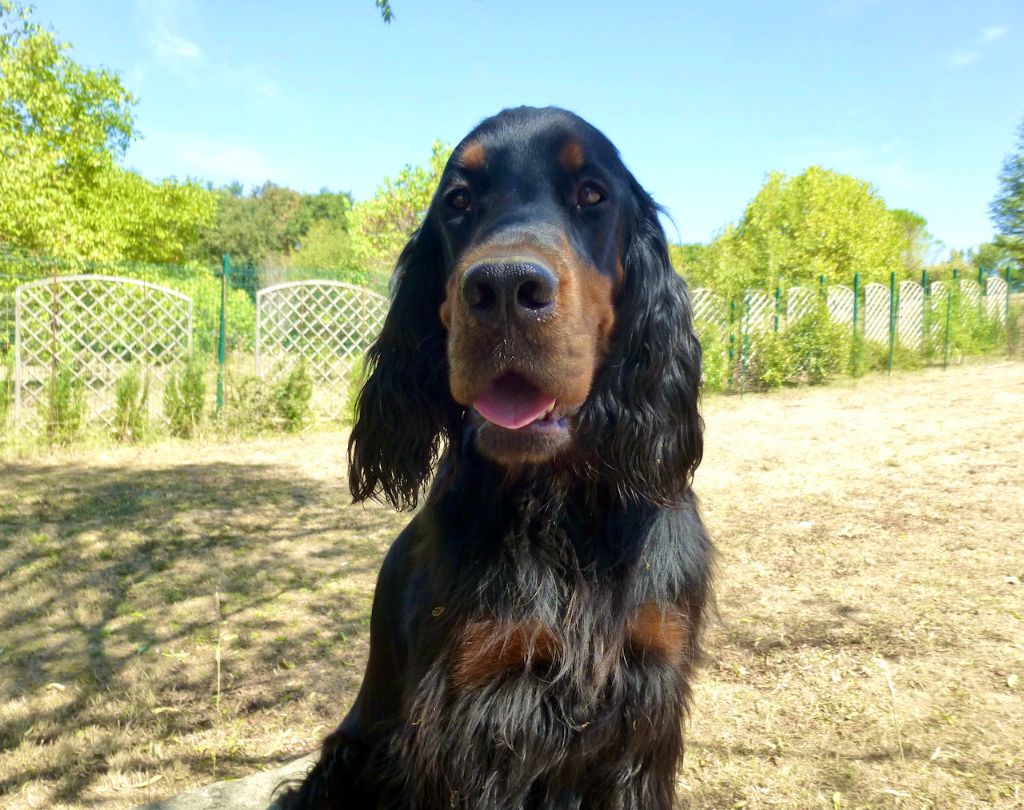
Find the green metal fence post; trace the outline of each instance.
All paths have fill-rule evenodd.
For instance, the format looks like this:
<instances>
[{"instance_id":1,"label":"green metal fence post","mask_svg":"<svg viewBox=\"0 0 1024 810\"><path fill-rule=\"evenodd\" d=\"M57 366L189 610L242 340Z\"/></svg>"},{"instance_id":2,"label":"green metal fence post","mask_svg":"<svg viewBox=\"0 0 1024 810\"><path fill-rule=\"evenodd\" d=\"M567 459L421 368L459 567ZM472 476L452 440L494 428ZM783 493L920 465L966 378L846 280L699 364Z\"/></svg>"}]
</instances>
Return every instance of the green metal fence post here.
<instances>
[{"instance_id":1,"label":"green metal fence post","mask_svg":"<svg viewBox=\"0 0 1024 810\"><path fill-rule=\"evenodd\" d=\"M923 294L922 299L922 327L921 350L922 355L927 357L929 352L930 340L929 318L930 304L930 295L928 285L927 269L922 269L921 285Z\"/></svg>"},{"instance_id":2,"label":"green metal fence post","mask_svg":"<svg viewBox=\"0 0 1024 810\"><path fill-rule=\"evenodd\" d=\"M745 392L745 388L747 369L747 362L749 350L749 329L750 307L750 300L749 296L745 296L743 311L741 318L741 398Z\"/></svg>"},{"instance_id":3,"label":"green metal fence post","mask_svg":"<svg viewBox=\"0 0 1024 810\"><path fill-rule=\"evenodd\" d=\"M733 370L733 365L735 358L735 332L734 328L736 303L734 299L729 302L729 328L728 355L730 367L730 381L732 378Z\"/></svg>"},{"instance_id":4,"label":"green metal fence post","mask_svg":"<svg viewBox=\"0 0 1024 810\"><path fill-rule=\"evenodd\" d=\"M775 300L774 323L774 331L777 335L779 331L779 326L781 290L777 285L775 292Z\"/></svg>"},{"instance_id":5,"label":"green metal fence post","mask_svg":"<svg viewBox=\"0 0 1024 810\"><path fill-rule=\"evenodd\" d=\"M222 276L219 334L218 343L218 363L216 409L217 415L220 416L223 408L224 382L224 373L226 349L226 313L228 286L230 271L230 258L226 253L222 258Z\"/></svg>"},{"instance_id":6,"label":"green metal fence post","mask_svg":"<svg viewBox=\"0 0 1024 810\"><path fill-rule=\"evenodd\" d=\"M859 271L854 273L853 288L853 314L851 327L853 351L853 360L854 374L858 373L857 371L859 356L859 349L857 339L857 333L860 280Z\"/></svg>"},{"instance_id":7,"label":"green metal fence post","mask_svg":"<svg viewBox=\"0 0 1024 810\"><path fill-rule=\"evenodd\" d=\"M985 319L987 295L987 290L985 282L985 277L983 269L979 267L978 272L979 297L978 300L978 311L979 319L983 320Z\"/></svg>"},{"instance_id":8,"label":"green metal fence post","mask_svg":"<svg viewBox=\"0 0 1024 810\"><path fill-rule=\"evenodd\" d=\"M1005 290L1005 320L1007 344L1007 349L1009 354L1010 348L1010 298L1010 287L1011 273L1010 268L1008 265L1005 271L1006 292Z\"/></svg>"},{"instance_id":9,"label":"green metal fence post","mask_svg":"<svg viewBox=\"0 0 1024 810\"><path fill-rule=\"evenodd\" d=\"M950 317L953 294L952 284L947 290L947 302L945 324L944 353L943 366L944 370L947 368L950 342ZM954 269L954 278L956 273Z\"/></svg>"},{"instance_id":10,"label":"green metal fence post","mask_svg":"<svg viewBox=\"0 0 1024 810\"><path fill-rule=\"evenodd\" d=\"M889 344L888 367L888 375L891 376L893 365L895 338L896 308L897 305L895 280L896 276L894 270L890 275L890 291L889 314Z\"/></svg>"}]
</instances>

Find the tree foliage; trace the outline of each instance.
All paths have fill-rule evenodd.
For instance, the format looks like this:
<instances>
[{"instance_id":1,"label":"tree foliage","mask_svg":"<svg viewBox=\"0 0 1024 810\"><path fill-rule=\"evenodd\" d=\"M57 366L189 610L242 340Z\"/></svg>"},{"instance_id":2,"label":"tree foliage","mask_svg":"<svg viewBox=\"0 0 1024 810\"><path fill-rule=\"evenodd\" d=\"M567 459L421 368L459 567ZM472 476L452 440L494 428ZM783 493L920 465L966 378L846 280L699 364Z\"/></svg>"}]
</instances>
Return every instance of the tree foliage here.
<instances>
[{"instance_id":1,"label":"tree foliage","mask_svg":"<svg viewBox=\"0 0 1024 810\"><path fill-rule=\"evenodd\" d=\"M389 23L394 19L394 15L389 0L375 0L375 4L381 14L382 18L385 23Z\"/></svg>"},{"instance_id":2,"label":"tree foliage","mask_svg":"<svg viewBox=\"0 0 1024 810\"><path fill-rule=\"evenodd\" d=\"M394 178L386 178L373 198L354 207L352 214L352 233L356 260L372 273L391 272L402 248L423 220L452 149L438 140L432 144L431 156L426 167L406 165Z\"/></svg>"},{"instance_id":3,"label":"tree foliage","mask_svg":"<svg viewBox=\"0 0 1024 810\"><path fill-rule=\"evenodd\" d=\"M1018 267L1024 271L1024 120L1018 130L1016 151L1006 156L999 177L999 191L990 205L990 214L998 232L996 243L1005 251L1012 255Z\"/></svg>"},{"instance_id":4,"label":"tree foliage","mask_svg":"<svg viewBox=\"0 0 1024 810\"><path fill-rule=\"evenodd\" d=\"M216 263L223 254L229 254L235 266L255 267L270 264L286 264L309 248L309 236L312 232L320 236L327 230L347 235L349 214L352 204L350 195L323 189L315 194L305 194L267 182L245 195L240 184L232 184L218 191L216 213L211 223L203 232L194 252L195 258Z\"/></svg>"},{"instance_id":5,"label":"tree foliage","mask_svg":"<svg viewBox=\"0 0 1024 810\"><path fill-rule=\"evenodd\" d=\"M135 134L132 110L135 100L114 73L82 67L68 56L69 46L33 20L31 10L11 0L0 1L0 247L61 258L84 259L130 259L144 261L180 261L203 223L213 215L213 200L195 183L178 184L172 180L155 185L117 165Z\"/></svg>"},{"instance_id":6,"label":"tree foliage","mask_svg":"<svg viewBox=\"0 0 1024 810\"><path fill-rule=\"evenodd\" d=\"M923 218L910 212L893 213L866 182L813 165L798 176L788 177L779 171L770 175L736 226L730 226L703 250L684 248L675 252L677 267L693 286L710 286L732 298L751 288L770 289L780 286L816 284L821 274L833 281L846 281L859 271L864 282L887 281L892 270L905 274L921 254L921 244L927 237Z\"/></svg>"},{"instance_id":7,"label":"tree foliage","mask_svg":"<svg viewBox=\"0 0 1024 810\"><path fill-rule=\"evenodd\" d=\"M927 221L923 216L907 209L891 209L890 213L896 220L902 230L903 242L901 249L903 268L908 275L917 275L923 270L927 263L930 251L935 244L935 240L927 230Z\"/></svg>"}]
</instances>

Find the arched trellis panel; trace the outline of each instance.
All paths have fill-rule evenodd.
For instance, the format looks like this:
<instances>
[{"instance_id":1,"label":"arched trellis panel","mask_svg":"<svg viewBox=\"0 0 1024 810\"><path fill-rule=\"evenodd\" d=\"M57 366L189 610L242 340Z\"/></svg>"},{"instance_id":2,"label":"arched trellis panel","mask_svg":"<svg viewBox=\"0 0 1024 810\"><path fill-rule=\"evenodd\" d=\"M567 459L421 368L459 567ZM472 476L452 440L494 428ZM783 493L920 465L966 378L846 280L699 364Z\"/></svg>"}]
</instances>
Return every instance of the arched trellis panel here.
<instances>
[{"instance_id":1,"label":"arched trellis panel","mask_svg":"<svg viewBox=\"0 0 1024 810\"><path fill-rule=\"evenodd\" d=\"M812 313L816 302L816 290L804 287L791 287L786 292L785 318L787 326L795 323L800 319Z\"/></svg>"},{"instance_id":2,"label":"arched trellis panel","mask_svg":"<svg viewBox=\"0 0 1024 810\"><path fill-rule=\"evenodd\" d=\"M909 348L921 349L924 333L925 312L924 308L925 298L923 287L917 281L905 280L899 283L898 292L898 304L896 329L901 344Z\"/></svg>"},{"instance_id":3,"label":"arched trellis panel","mask_svg":"<svg viewBox=\"0 0 1024 810\"><path fill-rule=\"evenodd\" d=\"M389 303L384 296L358 286L336 281L309 280L278 284L258 290L256 298L255 370L258 376L282 372L303 361L313 384L313 409L318 416L334 417L342 416L349 386L357 381L365 351L381 331Z\"/></svg>"},{"instance_id":4,"label":"arched trellis panel","mask_svg":"<svg viewBox=\"0 0 1024 810\"><path fill-rule=\"evenodd\" d=\"M870 283L864 286L864 335L867 340L881 344L887 343L889 338L890 312L890 292L889 287L876 283Z\"/></svg>"},{"instance_id":5,"label":"arched trellis panel","mask_svg":"<svg viewBox=\"0 0 1024 810\"><path fill-rule=\"evenodd\" d=\"M1006 281L995 276L986 278L985 309L988 318L998 320L1001 324L1006 325L1008 301L1008 290Z\"/></svg>"},{"instance_id":6,"label":"arched trellis panel","mask_svg":"<svg viewBox=\"0 0 1024 810\"><path fill-rule=\"evenodd\" d=\"M148 405L151 414L160 412L162 386L169 371L187 358L191 350L193 300L181 292L142 280L95 274L50 277L18 286L15 292L15 420L25 422L34 412L46 420L45 408L53 395L58 378L81 392L86 418L110 425L115 419L114 389L119 379L134 366L139 368L149 390Z\"/></svg>"}]
</instances>

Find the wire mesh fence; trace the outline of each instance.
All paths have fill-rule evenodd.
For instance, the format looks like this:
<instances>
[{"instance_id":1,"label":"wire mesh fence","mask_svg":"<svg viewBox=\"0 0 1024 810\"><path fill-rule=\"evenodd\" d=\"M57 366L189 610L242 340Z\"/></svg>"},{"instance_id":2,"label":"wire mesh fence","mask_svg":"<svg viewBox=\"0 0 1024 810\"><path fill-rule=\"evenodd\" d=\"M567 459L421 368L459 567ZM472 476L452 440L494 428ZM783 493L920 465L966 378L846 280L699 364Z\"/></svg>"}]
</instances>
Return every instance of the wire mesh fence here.
<instances>
[{"instance_id":1,"label":"wire mesh fence","mask_svg":"<svg viewBox=\"0 0 1024 810\"><path fill-rule=\"evenodd\" d=\"M0 436L49 429L67 417L109 431L124 405L118 387L133 370L145 380L144 412L155 426L169 423L168 394L180 395L182 369L190 363L199 367L203 390L198 412L220 423L246 421L265 427L346 421L350 417L353 391L358 386L364 353L379 332L388 308L385 278L350 278L339 272L279 268L232 268L228 259L218 267L124 264L83 265L0 255ZM952 280L892 281L888 284L830 283L770 291L750 289L734 301L712 289L691 289L695 323L705 346L706 376L721 371L718 387L745 389L751 364L761 368L772 359L772 336L791 334L820 315L816 330L829 322L851 339L851 352L878 356L908 351L923 362L949 362L970 351L973 337L988 334L987 347L1010 332L1010 290L1004 278L962 279L954 276ZM306 416L294 418L298 400Z\"/></svg>"}]
</instances>

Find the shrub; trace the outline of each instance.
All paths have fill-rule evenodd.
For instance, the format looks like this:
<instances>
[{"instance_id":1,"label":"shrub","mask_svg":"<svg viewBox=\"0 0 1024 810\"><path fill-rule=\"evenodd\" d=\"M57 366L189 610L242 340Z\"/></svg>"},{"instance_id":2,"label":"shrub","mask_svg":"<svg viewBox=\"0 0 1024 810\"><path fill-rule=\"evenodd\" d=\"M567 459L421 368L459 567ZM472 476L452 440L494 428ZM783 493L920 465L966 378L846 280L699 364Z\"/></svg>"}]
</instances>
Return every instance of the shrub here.
<instances>
[{"instance_id":1,"label":"shrub","mask_svg":"<svg viewBox=\"0 0 1024 810\"><path fill-rule=\"evenodd\" d=\"M114 432L115 438L120 441L137 441L143 437L147 417L150 382L148 371L144 374L140 372L138 366L132 365L115 383L115 402L116 406Z\"/></svg>"},{"instance_id":2,"label":"shrub","mask_svg":"<svg viewBox=\"0 0 1024 810\"><path fill-rule=\"evenodd\" d=\"M13 406L14 398L14 357L12 353L0 359L0 433L4 430Z\"/></svg>"},{"instance_id":3,"label":"shrub","mask_svg":"<svg viewBox=\"0 0 1024 810\"><path fill-rule=\"evenodd\" d=\"M305 359L301 359L289 371L278 379L272 386L270 393L273 412L282 428L289 432L296 432L304 426L308 418L312 393L312 381L307 371Z\"/></svg>"},{"instance_id":4,"label":"shrub","mask_svg":"<svg viewBox=\"0 0 1024 810\"><path fill-rule=\"evenodd\" d=\"M699 338L702 350L702 389L707 392L716 392L724 390L728 384L730 374L728 354L723 332L717 325L709 322L698 321L693 325Z\"/></svg>"},{"instance_id":5,"label":"shrub","mask_svg":"<svg viewBox=\"0 0 1024 810\"><path fill-rule=\"evenodd\" d=\"M1007 342L1007 352L1012 355L1024 352L1024 306L1017 304L1011 304L1006 328Z\"/></svg>"},{"instance_id":6,"label":"shrub","mask_svg":"<svg viewBox=\"0 0 1024 810\"><path fill-rule=\"evenodd\" d=\"M787 328L782 335L790 353L791 375L787 382L793 384L806 383L814 385L823 383L842 371L850 351L851 338L848 330L844 325L834 322L825 307L820 306Z\"/></svg>"},{"instance_id":7,"label":"shrub","mask_svg":"<svg viewBox=\"0 0 1024 810\"><path fill-rule=\"evenodd\" d=\"M819 306L778 333L771 331L758 332L747 336L747 379L753 388L768 389L785 385L822 384L846 368L852 349L851 337L846 327L833 321L824 306Z\"/></svg>"},{"instance_id":8,"label":"shrub","mask_svg":"<svg viewBox=\"0 0 1024 810\"><path fill-rule=\"evenodd\" d=\"M85 388L77 372L75 361L70 352L63 352L56 360L51 370L51 375L46 390L46 398L41 404L41 414L44 424L44 433L50 443L70 444L81 430L85 414Z\"/></svg>"},{"instance_id":9,"label":"shrub","mask_svg":"<svg viewBox=\"0 0 1024 810\"><path fill-rule=\"evenodd\" d=\"M307 423L312 395L312 381L307 371L305 361L301 361L286 371L279 366L266 377L243 375L228 379L225 388L224 419L227 430L247 435L277 429L283 429L290 432L298 431Z\"/></svg>"},{"instance_id":10,"label":"shrub","mask_svg":"<svg viewBox=\"0 0 1024 810\"><path fill-rule=\"evenodd\" d=\"M164 389L164 413L168 423L170 433L174 436L182 438L192 438L201 424L204 409L206 389L203 363L197 356L191 356L183 365L178 372L171 374Z\"/></svg>"},{"instance_id":11,"label":"shrub","mask_svg":"<svg viewBox=\"0 0 1024 810\"><path fill-rule=\"evenodd\" d=\"M789 382L796 375L796 358L784 334L771 331L760 331L746 336L745 343L741 340L741 351L746 351L746 384L755 389L764 390L779 387Z\"/></svg>"}]
</instances>

